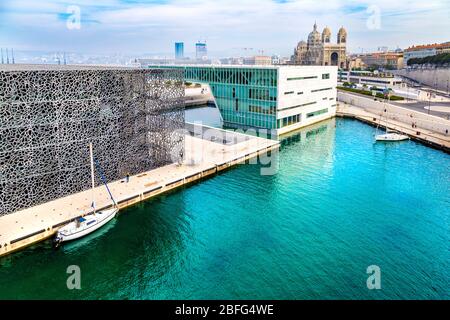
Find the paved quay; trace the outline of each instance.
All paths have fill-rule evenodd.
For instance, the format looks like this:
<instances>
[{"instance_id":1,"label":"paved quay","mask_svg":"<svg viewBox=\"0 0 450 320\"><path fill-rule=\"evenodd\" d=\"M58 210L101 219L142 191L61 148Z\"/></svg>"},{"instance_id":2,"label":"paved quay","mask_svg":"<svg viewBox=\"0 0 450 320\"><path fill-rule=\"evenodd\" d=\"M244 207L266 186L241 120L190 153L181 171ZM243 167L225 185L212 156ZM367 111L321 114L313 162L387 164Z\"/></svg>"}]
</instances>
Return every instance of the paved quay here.
<instances>
[{"instance_id":1,"label":"paved quay","mask_svg":"<svg viewBox=\"0 0 450 320\"><path fill-rule=\"evenodd\" d=\"M278 141L211 128L203 126L200 130L205 138L190 134L186 134L185 141L185 161L181 164L173 164L162 167L130 177L128 184L125 180L112 182L107 184L120 208L128 207L156 196L212 175L257 157L279 149ZM91 213L92 189L75 194L0 217L0 256L8 254L49 238L53 236L61 226L81 216ZM104 186L100 186L95 189L95 197L98 210L112 206L111 200Z\"/></svg>"},{"instance_id":2,"label":"paved quay","mask_svg":"<svg viewBox=\"0 0 450 320\"><path fill-rule=\"evenodd\" d=\"M410 138L446 152L450 154L450 133L446 135L438 132L419 127L413 129L410 123L406 123L402 121L393 119L392 118L396 118L394 110L388 106L384 106L386 107L391 118L389 118L387 122L387 127L410 136ZM340 102L338 106L337 111L337 116L354 118L381 128L386 128L386 116L381 112L370 112L364 108ZM448 121L448 125L450 128L450 121ZM432 116L427 116L431 118Z\"/></svg>"}]
</instances>

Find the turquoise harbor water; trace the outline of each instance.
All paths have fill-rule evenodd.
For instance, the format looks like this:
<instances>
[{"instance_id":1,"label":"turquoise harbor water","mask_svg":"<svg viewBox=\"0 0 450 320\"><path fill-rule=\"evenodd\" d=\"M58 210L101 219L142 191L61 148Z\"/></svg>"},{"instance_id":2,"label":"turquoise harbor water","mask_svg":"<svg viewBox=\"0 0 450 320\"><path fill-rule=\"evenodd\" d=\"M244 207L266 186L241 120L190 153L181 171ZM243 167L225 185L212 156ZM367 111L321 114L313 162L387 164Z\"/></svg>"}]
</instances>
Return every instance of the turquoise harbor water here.
<instances>
[{"instance_id":1,"label":"turquoise harbor water","mask_svg":"<svg viewBox=\"0 0 450 320\"><path fill-rule=\"evenodd\" d=\"M450 237L449 226L450 204L450 156L411 141L393 144L373 144L374 128L352 120L337 119L328 121L285 138L278 160L279 169L276 175L261 177L259 165L243 165L191 186L123 211L116 221L90 238L66 246L58 251L53 251L48 243L41 244L0 260L0 298L71 299L322 299L450 299ZM81 269L81 290L69 291L66 286L66 267L77 264ZM381 269L381 290L369 291L366 286L366 268L377 264Z\"/></svg>"}]
</instances>

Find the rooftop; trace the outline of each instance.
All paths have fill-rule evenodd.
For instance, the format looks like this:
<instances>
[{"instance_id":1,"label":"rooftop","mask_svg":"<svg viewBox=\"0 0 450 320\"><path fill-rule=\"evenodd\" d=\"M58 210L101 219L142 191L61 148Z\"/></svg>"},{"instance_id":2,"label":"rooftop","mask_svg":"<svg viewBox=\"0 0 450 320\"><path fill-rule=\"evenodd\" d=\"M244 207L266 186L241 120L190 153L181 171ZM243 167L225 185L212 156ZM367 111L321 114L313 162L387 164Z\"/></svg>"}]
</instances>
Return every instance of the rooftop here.
<instances>
[{"instance_id":1,"label":"rooftop","mask_svg":"<svg viewBox=\"0 0 450 320\"><path fill-rule=\"evenodd\" d=\"M14 64L0 64L0 71L44 71L51 70L55 71L62 70L115 70L120 69L129 70L136 69L136 68L120 66L104 65L67 65L45 64L20 64L16 63Z\"/></svg>"},{"instance_id":2,"label":"rooftop","mask_svg":"<svg viewBox=\"0 0 450 320\"><path fill-rule=\"evenodd\" d=\"M332 66L310 65L218 65L220 64L214 65L209 64L187 65L178 64L174 65L162 65L156 64L154 65L149 65L145 67L150 68L169 68L167 67L174 68L213 68L211 69L218 68L232 68L255 69L270 69L293 68L300 68L304 69L311 68L337 68L337 66Z\"/></svg>"},{"instance_id":3,"label":"rooftop","mask_svg":"<svg viewBox=\"0 0 450 320\"><path fill-rule=\"evenodd\" d=\"M419 45L410 47L404 50L407 51L416 51L430 49L431 49L450 48L450 42L447 42L443 43L439 43L441 44L435 43L436 44Z\"/></svg>"}]
</instances>

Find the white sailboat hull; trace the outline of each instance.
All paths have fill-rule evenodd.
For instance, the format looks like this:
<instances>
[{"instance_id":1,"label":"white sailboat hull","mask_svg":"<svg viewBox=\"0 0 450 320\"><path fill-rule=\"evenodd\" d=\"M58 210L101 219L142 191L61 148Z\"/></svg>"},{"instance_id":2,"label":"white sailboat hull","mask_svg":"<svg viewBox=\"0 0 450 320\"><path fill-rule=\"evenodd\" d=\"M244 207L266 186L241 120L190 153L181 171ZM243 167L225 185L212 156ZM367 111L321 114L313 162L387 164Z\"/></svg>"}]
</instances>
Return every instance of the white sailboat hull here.
<instances>
[{"instance_id":1,"label":"white sailboat hull","mask_svg":"<svg viewBox=\"0 0 450 320\"><path fill-rule=\"evenodd\" d=\"M68 224L63 227L59 230L55 239L55 242L60 243L75 240L83 237L94 232L100 228L105 225L115 217L119 209L115 208L114 209L108 210L103 211L91 214L84 217L85 221L79 223L75 221Z\"/></svg>"},{"instance_id":2,"label":"white sailboat hull","mask_svg":"<svg viewBox=\"0 0 450 320\"><path fill-rule=\"evenodd\" d=\"M406 135L401 134L397 133L385 133L387 134L377 135L376 137L376 141L377 141L384 142L382 141L389 142L400 141L409 140L409 137Z\"/></svg>"},{"instance_id":3,"label":"white sailboat hull","mask_svg":"<svg viewBox=\"0 0 450 320\"><path fill-rule=\"evenodd\" d=\"M78 239L94 232L106 224L114 218L119 210L105 181L103 181L112 199L115 206L113 209L95 212L86 216L78 218L74 221L64 226L59 229L55 238L54 239L54 246L57 247L62 243ZM93 146L90 142L89 147L91 170L92 194L92 204L95 209L95 188L94 165ZM103 180L103 176L99 168L102 179Z\"/></svg>"}]
</instances>

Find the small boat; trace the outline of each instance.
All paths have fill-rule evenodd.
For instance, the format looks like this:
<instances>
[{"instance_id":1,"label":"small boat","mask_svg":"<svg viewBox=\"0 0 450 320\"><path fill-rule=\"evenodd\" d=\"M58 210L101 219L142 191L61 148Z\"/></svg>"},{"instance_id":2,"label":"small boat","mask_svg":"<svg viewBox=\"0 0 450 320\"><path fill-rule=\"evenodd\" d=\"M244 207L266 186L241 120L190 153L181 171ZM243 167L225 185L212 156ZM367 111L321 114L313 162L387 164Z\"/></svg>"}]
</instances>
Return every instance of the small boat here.
<instances>
[{"instance_id":1,"label":"small boat","mask_svg":"<svg viewBox=\"0 0 450 320\"><path fill-rule=\"evenodd\" d=\"M377 126L377 132L375 136L375 140L378 142L391 142L409 140L409 136L405 135L393 130L388 129L388 119L387 110L385 107L384 111L386 114L386 126L385 124L386 129L386 133L384 134L378 134L378 128L380 124ZM380 122L381 124L381 116L380 118Z\"/></svg>"},{"instance_id":2,"label":"small boat","mask_svg":"<svg viewBox=\"0 0 450 320\"><path fill-rule=\"evenodd\" d=\"M96 211L95 206L94 187L95 189L94 170L93 148L91 142L90 147L91 169L92 191L92 205L94 212L83 217L80 217L64 226L59 229L53 241L55 247L59 247L62 243L78 239L92 233L105 225L113 219L117 214L119 210L108 187L103 175L97 163L98 168L103 181L113 202L113 208L108 210Z\"/></svg>"},{"instance_id":3,"label":"small boat","mask_svg":"<svg viewBox=\"0 0 450 320\"><path fill-rule=\"evenodd\" d=\"M87 235L95 231L103 226L113 219L116 215L119 209L115 208L113 209L101 211L81 217L59 229L54 241L56 245L61 243L78 239Z\"/></svg>"},{"instance_id":4,"label":"small boat","mask_svg":"<svg viewBox=\"0 0 450 320\"><path fill-rule=\"evenodd\" d=\"M409 136L395 132L386 132L386 134L384 134L376 135L376 141L380 141L380 142L384 141L389 142L400 141L409 140Z\"/></svg>"}]
</instances>

